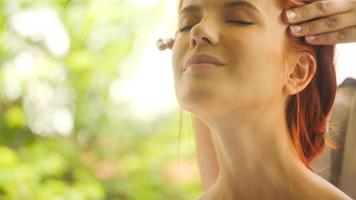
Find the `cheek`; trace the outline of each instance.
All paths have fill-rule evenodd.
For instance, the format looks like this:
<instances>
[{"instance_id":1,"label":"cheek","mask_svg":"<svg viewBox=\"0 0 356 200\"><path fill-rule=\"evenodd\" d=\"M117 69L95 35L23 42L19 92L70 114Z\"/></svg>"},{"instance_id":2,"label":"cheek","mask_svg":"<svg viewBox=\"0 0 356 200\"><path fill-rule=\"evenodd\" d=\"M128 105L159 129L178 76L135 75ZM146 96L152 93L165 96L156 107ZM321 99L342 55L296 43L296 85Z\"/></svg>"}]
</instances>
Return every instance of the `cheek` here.
<instances>
[{"instance_id":1,"label":"cheek","mask_svg":"<svg viewBox=\"0 0 356 200\"><path fill-rule=\"evenodd\" d=\"M272 49L271 47L267 47L263 45L255 46L245 46L229 52L233 53L229 56L232 58L232 65L230 69L231 75L238 76L242 76L239 78L245 79L249 79L249 77L259 77L263 79L264 76L274 78L274 76L279 76L283 69L283 58L280 50L276 49Z\"/></svg>"},{"instance_id":2,"label":"cheek","mask_svg":"<svg viewBox=\"0 0 356 200\"><path fill-rule=\"evenodd\" d=\"M235 47L233 51L235 55L232 55L234 62L230 72L228 75L237 88L236 91L243 91L247 98L252 101L256 101L269 98L273 98L280 94L282 91L284 80L284 66L282 54L282 49L274 46L270 45L268 41L256 41L249 43L245 43L239 48Z\"/></svg>"},{"instance_id":3,"label":"cheek","mask_svg":"<svg viewBox=\"0 0 356 200\"><path fill-rule=\"evenodd\" d=\"M181 73L183 69L182 70L184 60L183 55L184 57L184 52L186 48L186 44L184 43L182 37L178 35L175 41L174 45L172 48L172 62L173 70L176 76L179 72Z\"/></svg>"},{"instance_id":4,"label":"cheek","mask_svg":"<svg viewBox=\"0 0 356 200\"><path fill-rule=\"evenodd\" d=\"M255 80L261 87L261 89L265 88L271 92L279 92L280 88L283 83L284 69L283 58L282 58L280 50L270 47L268 48L263 48L258 52L253 60L254 63L250 66L254 66L253 69Z\"/></svg>"}]
</instances>

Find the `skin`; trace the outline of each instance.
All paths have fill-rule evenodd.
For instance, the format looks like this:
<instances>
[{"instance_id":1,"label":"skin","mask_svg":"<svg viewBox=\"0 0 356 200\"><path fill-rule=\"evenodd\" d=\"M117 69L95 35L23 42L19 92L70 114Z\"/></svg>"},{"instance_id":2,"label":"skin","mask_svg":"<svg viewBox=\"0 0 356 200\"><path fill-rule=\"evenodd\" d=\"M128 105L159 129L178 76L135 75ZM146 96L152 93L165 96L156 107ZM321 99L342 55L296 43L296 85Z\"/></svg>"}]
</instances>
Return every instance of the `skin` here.
<instances>
[{"instance_id":1,"label":"skin","mask_svg":"<svg viewBox=\"0 0 356 200\"><path fill-rule=\"evenodd\" d=\"M193 4L201 5L201 11L191 14L179 16L179 29L188 26L194 26L182 32L177 32L173 46L172 60L176 94L178 101L182 108L190 112L211 130L212 139L216 147L217 160L220 168L217 180L199 199L318 199L350 199L345 194L323 179L309 171L298 158L289 137L284 111L288 96L296 94L305 88L315 74L316 65L314 57L309 52L287 52L285 46L287 38L287 25L281 20L282 11L280 5L269 0L249 0L260 12L242 7L227 9L222 8L226 0L217 1L211 0L185 0L182 7ZM224 67L212 69L202 72L195 71L183 72L183 66L189 57L201 53L207 53L218 58L226 64ZM251 22L253 24L246 25L225 22L234 19Z\"/></svg>"},{"instance_id":2,"label":"skin","mask_svg":"<svg viewBox=\"0 0 356 200\"><path fill-rule=\"evenodd\" d=\"M352 0L334 1L324 0L322 1L315 1L299 7L284 11L282 16L285 23L289 25L288 30L290 35L297 37L305 37L306 42L313 45L325 45L329 44L334 45L338 43L356 42L356 1ZM204 191L208 190L215 182L218 176L219 168L217 161L214 144L211 138L211 132L203 122L197 118L193 116L197 153L198 165L201 176ZM161 39L157 40L157 46L160 50L171 49L174 43L174 38ZM295 28L291 25L297 25L301 27L301 31L294 33ZM294 17L289 19L287 13L294 13ZM311 41L309 35L310 37L317 36Z\"/></svg>"},{"instance_id":3,"label":"skin","mask_svg":"<svg viewBox=\"0 0 356 200\"><path fill-rule=\"evenodd\" d=\"M293 9L287 10L283 12L283 19L285 23L289 25L288 30L291 35L295 37L304 37L309 44L318 45L333 45L339 43L347 43L356 42L356 0L324 0L322 1L316 1ZM169 38L165 39L159 39L157 42L157 46L160 50L171 49L174 43L174 38ZM299 30L295 27L300 26L300 31L295 32L292 30ZM287 13L291 13L292 18L288 18Z\"/></svg>"},{"instance_id":4,"label":"skin","mask_svg":"<svg viewBox=\"0 0 356 200\"><path fill-rule=\"evenodd\" d=\"M318 45L330 45L340 43L345 43L356 42L356 0L327 0L325 1L316 1L299 8L288 10L283 15L286 22L292 24L289 28L290 34L296 37L302 37L307 36L306 41L311 44ZM288 12L292 16L296 16L292 18L288 18ZM299 30L299 26L301 31L292 31L295 30Z\"/></svg>"},{"instance_id":5,"label":"skin","mask_svg":"<svg viewBox=\"0 0 356 200\"><path fill-rule=\"evenodd\" d=\"M201 182L202 183L203 191L207 191L215 182L218 176L219 168L215 150L216 148L213 143L211 131L209 129L202 121L192 116L192 120L194 129L196 150L197 164L199 169Z\"/></svg>"}]
</instances>

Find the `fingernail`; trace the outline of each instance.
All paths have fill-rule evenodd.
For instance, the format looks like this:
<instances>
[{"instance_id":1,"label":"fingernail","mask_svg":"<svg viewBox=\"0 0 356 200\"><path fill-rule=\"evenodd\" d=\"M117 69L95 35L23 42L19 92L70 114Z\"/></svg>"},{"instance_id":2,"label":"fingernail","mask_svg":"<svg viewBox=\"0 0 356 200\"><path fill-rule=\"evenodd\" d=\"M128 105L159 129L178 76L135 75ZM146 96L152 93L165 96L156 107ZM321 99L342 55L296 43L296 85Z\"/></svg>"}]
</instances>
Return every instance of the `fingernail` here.
<instances>
[{"instance_id":1,"label":"fingernail","mask_svg":"<svg viewBox=\"0 0 356 200\"><path fill-rule=\"evenodd\" d=\"M156 45L158 46L164 42L160 39L156 41Z\"/></svg>"},{"instance_id":2,"label":"fingernail","mask_svg":"<svg viewBox=\"0 0 356 200\"><path fill-rule=\"evenodd\" d=\"M315 36L306 36L306 40L311 41L315 39Z\"/></svg>"},{"instance_id":3,"label":"fingernail","mask_svg":"<svg viewBox=\"0 0 356 200\"><path fill-rule=\"evenodd\" d=\"M292 19L296 18L296 12L291 10L288 10L286 13L288 19Z\"/></svg>"},{"instance_id":4,"label":"fingernail","mask_svg":"<svg viewBox=\"0 0 356 200\"><path fill-rule=\"evenodd\" d=\"M300 32L302 28L300 27L302 26L294 25L292 27L291 25L291 30L295 33L296 33Z\"/></svg>"}]
</instances>

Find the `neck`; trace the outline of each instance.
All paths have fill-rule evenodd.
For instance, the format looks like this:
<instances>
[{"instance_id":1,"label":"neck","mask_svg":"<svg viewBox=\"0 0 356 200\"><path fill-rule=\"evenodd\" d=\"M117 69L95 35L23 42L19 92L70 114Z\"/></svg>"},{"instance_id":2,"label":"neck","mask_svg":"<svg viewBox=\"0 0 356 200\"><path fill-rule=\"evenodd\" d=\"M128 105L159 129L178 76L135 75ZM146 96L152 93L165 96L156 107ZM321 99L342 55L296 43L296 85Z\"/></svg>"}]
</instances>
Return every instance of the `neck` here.
<instances>
[{"instance_id":1,"label":"neck","mask_svg":"<svg viewBox=\"0 0 356 200\"><path fill-rule=\"evenodd\" d=\"M282 106L269 106L262 109L247 112L240 116L237 111L218 117L201 117L211 130L216 149L219 166L219 175L217 180L210 192L221 197L220 195L224 195L222 199L254 199L278 199L283 195L287 197L295 193L300 192L303 183L302 179L309 175L310 177L310 172L299 159L292 143L287 126L284 110Z\"/></svg>"}]
</instances>

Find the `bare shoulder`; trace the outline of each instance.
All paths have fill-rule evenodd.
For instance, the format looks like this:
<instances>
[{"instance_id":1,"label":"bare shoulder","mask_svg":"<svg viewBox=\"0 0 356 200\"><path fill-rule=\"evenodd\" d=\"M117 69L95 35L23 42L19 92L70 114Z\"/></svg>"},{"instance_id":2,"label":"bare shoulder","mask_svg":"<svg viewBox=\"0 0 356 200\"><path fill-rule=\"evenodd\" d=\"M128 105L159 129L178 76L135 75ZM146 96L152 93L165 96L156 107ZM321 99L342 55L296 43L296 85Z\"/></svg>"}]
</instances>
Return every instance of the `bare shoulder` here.
<instances>
[{"instance_id":1,"label":"bare shoulder","mask_svg":"<svg viewBox=\"0 0 356 200\"><path fill-rule=\"evenodd\" d=\"M329 200L354 200L348 196L348 195L341 191L330 191L328 192L323 195L325 197L322 199Z\"/></svg>"},{"instance_id":2,"label":"bare shoulder","mask_svg":"<svg viewBox=\"0 0 356 200\"><path fill-rule=\"evenodd\" d=\"M329 182L324 179L320 177L321 182L320 187L321 185L320 190L316 190L316 192L315 194L317 199L330 200L354 200L351 198L346 194L338 188Z\"/></svg>"}]
</instances>

